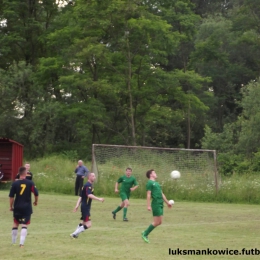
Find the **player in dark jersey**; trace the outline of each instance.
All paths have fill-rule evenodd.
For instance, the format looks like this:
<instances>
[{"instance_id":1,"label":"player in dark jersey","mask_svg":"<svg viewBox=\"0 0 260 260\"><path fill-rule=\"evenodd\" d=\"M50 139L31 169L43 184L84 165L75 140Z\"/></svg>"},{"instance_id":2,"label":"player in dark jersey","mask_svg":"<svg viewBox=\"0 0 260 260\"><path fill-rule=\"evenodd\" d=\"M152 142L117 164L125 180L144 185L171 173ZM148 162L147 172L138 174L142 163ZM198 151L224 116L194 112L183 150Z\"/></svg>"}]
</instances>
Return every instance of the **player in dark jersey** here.
<instances>
[{"instance_id":1,"label":"player in dark jersey","mask_svg":"<svg viewBox=\"0 0 260 260\"><path fill-rule=\"evenodd\" d=\"M11 187L9 195L10 201L10 211L13 211L13 215L14 221L12 231L12 244L15 244L17 239L19 223L22 225L20 236L20 247L23 247L27 234L27 225L29 225L32 212L32 208L31 193L33 193L35 198L33 205L37 207L38 201L38 191L32 181L26 179L26 173L27 171L25 167L19 167L19 173L20 179L14 182Z\"/></svg>"},{"instance_id":2,"label":"player in dark jersey","mask_svg":"<svg viewBox=\"0 0 260 260\"><path fill-rule=\"evenodd\" d=\"M81 204L81 211L82 215L81 218L82 222L78 225L75 231L71 234L70 233L71 238L78 238L79 234L87 229L91 227L90 208L91 210L92 199L104 202L103 198L96 197L94 194L94 190L93 186L92 186L95 180L95 173L89 173L88 178L88 182L83 186L81 194L73 211L76 212L80 204Z\"/></svg>"},{"instance_id":3,"label":"player in dark jersey","mask_svg":"<svg viewBox=\"0 0 260 260\"><path fill-rule=\"evenodd\" d=\"M29 163L25 163L24 167L26 168L26 179L31 180L32 180L33 176L32 172L30 172L30 164ZM15 178L15 180L21 179L20 178L20 174L18 173Z\"/></svg>"},{"instance_id":4,"label":"player in dark jersey","mask_svg":"<svg viewBox=\"0 0 260 260\"><path fill-rule=\"evenodd\" d=\"M152 210L153 216L153 223L149 225L147 229L146 230L142 232L142 237L145 242L149 243L148 235L151 233L154 228L158 226L162 223L163 215L163 202L165 202L170 209L172 206L167 199L165 195L164 195L158 182L156 182L157 176L156 172L152 169L147 171L146 176L149 179L146 185L147 195L147 207L148 211ZM152 201L151 203L151 199L152 197Z\"/></svg>"}]
</instances>

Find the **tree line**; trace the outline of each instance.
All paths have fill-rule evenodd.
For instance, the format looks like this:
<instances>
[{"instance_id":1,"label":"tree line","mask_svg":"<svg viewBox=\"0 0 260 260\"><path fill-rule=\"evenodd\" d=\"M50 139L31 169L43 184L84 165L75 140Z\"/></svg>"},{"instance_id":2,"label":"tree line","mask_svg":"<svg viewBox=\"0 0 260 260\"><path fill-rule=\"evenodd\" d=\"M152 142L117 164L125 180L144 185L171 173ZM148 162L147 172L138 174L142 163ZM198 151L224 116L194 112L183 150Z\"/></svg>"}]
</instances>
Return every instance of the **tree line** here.
<instances>
[{"instance_id":1,"label":"tree line","mask_svg":"<svg viewBox=\"0 0 260 260\"><path fill-rule=\"evenodd\" d=\"M167 147L202 148L216 149L221 153L231 152L234 154L251 156L258 151L257 124L257 104L253 105L258 94L260 66L260 7L257 0L114 0L75 0L71 1L41 0L0 0L0 136L11 138L25 145L25 154L29 157L43 156L50 153L65 151L76 151L81 155L88 154L92 143L122 144Z\"/></svg>"}]
</instances>

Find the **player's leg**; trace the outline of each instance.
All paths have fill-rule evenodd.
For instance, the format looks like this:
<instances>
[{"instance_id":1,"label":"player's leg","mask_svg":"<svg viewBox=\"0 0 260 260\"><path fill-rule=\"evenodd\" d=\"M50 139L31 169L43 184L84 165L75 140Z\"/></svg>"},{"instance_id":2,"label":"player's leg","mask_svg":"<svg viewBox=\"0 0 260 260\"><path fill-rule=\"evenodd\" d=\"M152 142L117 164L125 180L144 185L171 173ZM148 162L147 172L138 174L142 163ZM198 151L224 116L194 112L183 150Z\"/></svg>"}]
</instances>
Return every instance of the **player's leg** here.
<instances>
[{"instance_id":1,"label":"player's leg","mask_svg":"<svg viewBox=\"0 0 260 260\"><path fill-rule=\"evenodd\" d=\"M20 247L23 247L25 242L25 240L27 236L27 227L30 223L30 219L31 217L30 215L28 216L24 216L21 218L20 219L20 223L22 227L21 229L20 236Z\"/></svg>"},{"instance_id":2,"label":"player's leg","mask_svg":"<svg viewBox=\"0 0 260 260\"><path fill-rule=\"evenodd\" d=\"M71 237L76 238L78 238L79 234L83 232L91 227L91 223L90 216L86 218L84 222L82 222L82 225L71 234Z\"/></svg>"},{"instance_id":3,"label":"player's leg","mask_svg":"<svg viewBox=\"0 0 260 260\"><path fill-rule=\"evenodd\" d=\"M27 236L27 225L23 224L21 228L20 237L20 247L23 247L25 242L25 240Z\"/></svg>"},{"instance_id":4,"label":"player's leg","mask_svg":"<svg viewBox=\"0 0 260 260\"><path fill-rule=\"evenodd\" d=\"M74 232L69 235L73 238L77 238L79 236L74 235L77 234L79 230L83 225L83 221L79 223Z\"/></svg>"},{"instance_id":5,"label":"player's leg","mask_svg":"<svg viewBox=\"0 0 260 260\"><path fill-rule=\"evenodd\" d=\"M113 219L116 219L116 213L119 212L123 207L124 209L124 201L126 198L126 194L124 193L120 193L120 198L121 196L122 201L120 205L121 206L118 206L113 212L112 210Z\"/></svg>"},{"instance_id":6,"label":"player's leg","mask_svg":"<svg viewBox=\"0 0 260 260\"><path fill-rule=\"evenodd\" d=\"M145 242L149 243L148 236L153 230L153 229L161 224L163 219L163 206L152 205L153 219L153 223L149 225L147 229L143 232L142 233L142 237Z\"/></svg>"},{"instance_id":7,"label":"player's leg","mask_svg":"<svg viewBox=\"0 0 260 260\"><path fill-rule=\"evenodd\" d=\"M15 217L14 216L14 221L12 231L12 242L13 246L16 242L16 241L18 234L18 230L19 224L18 219L17 221Z\"/></svg>"},{"instance_id":8,"label":"player's leg","mask_svg":"<svg viewBox=\"0 0 260 260\"><path fill-rule=\"evenodd\" d=\"M71 234L69 235L73 238L78 238L79 234L83 232L87 229L91 227L91 224L90 213L89 209L86 209L82 211L82 218L81 216L82 221L78 226L75 231Z\"/></svg>"},{"instance_id":9,"label":"player's leg","mask_svg":"<svg viewBox=\"0 0 260 260\"><path fill-rule=\"evenodd\" d=\"M126 197L128 198L123 201L124 206L123 213L123 221L128 221L127 216L127 211L129 204L129 197Z\"/></svg>"}]
</instances>

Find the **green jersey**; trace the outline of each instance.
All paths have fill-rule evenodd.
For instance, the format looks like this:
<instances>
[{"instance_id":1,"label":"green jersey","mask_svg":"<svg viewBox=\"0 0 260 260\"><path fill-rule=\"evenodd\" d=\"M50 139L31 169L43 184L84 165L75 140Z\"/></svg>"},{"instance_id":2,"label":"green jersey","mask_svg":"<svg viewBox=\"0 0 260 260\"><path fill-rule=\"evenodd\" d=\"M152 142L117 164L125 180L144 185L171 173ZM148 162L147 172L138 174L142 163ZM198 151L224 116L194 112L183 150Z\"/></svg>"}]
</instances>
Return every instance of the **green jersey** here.
<instances>
[{"instance_id":1,"label":"green jersey","mask_svg":"<svg viewBox=\"0 0 260 260\"><path fill-rule=\"evenodd\" d=\"M163 200L161 187L160 186L158 182L152 180L148 180L147 184L146 185L146 189L147 191L151 191L152 204L163 204Z\"/></svg>"},{"instance_id":2,"label":"green jersey","mask_svg":"<svg viewBox=\"0 0 260 260\"><path fill-rule=\"evenodd\" d=\"M125 175L121 177L120 177L117 182L120 183L121 183L120 192L130 193L130 188L134 187L132 186L137 186L137 182L135 178L135 177L132 176L128 177Z\"/></svg>"}]
</instances>

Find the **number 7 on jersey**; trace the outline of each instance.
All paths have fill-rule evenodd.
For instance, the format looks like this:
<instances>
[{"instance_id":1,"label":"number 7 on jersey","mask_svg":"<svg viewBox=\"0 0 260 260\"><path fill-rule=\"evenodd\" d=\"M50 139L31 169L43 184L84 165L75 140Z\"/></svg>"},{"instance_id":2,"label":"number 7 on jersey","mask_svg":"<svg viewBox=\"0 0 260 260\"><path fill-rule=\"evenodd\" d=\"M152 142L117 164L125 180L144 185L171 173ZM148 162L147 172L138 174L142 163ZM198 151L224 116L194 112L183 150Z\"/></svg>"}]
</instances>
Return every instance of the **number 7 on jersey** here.
<instances>
[{"instance_id":1,"label":"number 7 on jersey","mask_svg":"<svg viewBox=\"0 0 260 260\"><path fill-rule=\"evenodd\" d=\"M26 187L26 184L22 184L20 185L21 187L20 195L22 195Z\"/></svg>"}]
</instances>

